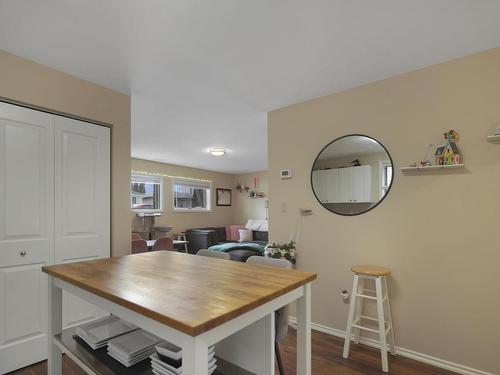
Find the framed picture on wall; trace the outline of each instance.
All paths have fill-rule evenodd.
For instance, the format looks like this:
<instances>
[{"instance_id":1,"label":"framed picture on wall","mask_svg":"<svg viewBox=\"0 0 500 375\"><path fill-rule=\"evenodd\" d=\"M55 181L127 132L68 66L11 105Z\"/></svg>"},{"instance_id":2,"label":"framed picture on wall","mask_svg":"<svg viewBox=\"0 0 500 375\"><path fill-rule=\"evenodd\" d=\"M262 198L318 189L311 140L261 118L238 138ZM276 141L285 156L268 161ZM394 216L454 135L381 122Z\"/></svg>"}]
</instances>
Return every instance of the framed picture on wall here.
<instances>
[{"instance_id":1,"label":"framed picture on wall","mask_svg":"<svg viewBox=\"0 0 500 375\"><path fill-rule=\"evenodd\" d=\"M216 205L219 206L231 206L231 199L232 193L231 189L216 188Z\"/></svg>"}]
</instances>

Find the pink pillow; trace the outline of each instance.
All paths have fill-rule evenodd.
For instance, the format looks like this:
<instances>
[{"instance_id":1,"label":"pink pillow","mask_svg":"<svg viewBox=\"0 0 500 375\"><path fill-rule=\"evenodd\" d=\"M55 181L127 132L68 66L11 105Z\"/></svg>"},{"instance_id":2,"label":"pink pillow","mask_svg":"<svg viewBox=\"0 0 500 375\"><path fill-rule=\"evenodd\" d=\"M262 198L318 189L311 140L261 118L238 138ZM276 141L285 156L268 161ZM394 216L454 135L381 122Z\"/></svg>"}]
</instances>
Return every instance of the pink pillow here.
<instances>
[{"instance_id":1,"label":"pink pillow","mask_svg":"<svg viewBox=\"0 0 500 375\"><path fill-rule=\"evenodd\" d=\"M246 227L243 225L228 225L230 226L226 227L226 235L227 241L239 241L240 236L239 235L239 229L243 229ZM229 229L229 237L227 234L227 229Z\"/></svg>"}]
</instances>

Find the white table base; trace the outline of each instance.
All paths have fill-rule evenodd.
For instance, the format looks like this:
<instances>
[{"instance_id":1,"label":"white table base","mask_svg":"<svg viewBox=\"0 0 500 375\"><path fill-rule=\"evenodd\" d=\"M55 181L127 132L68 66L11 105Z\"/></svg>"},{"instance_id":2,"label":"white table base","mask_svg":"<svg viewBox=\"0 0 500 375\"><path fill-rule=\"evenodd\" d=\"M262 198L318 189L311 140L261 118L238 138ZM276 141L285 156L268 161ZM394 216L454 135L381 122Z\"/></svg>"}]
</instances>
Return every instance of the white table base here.
<instances>
[{"instance_id":1,"label":"white table base","mask_svg":"<svg viewBox=\"0 0 500 375\"><path fill-rule=\"evenodd\" d=\"M300 287L285 294L250 311L195 337L186 334L108 300L56 278L49 276L49 282L48 369L48 375L61 375L62 368L61 349L53 338L62 332L62 289L100 308L156 335L178 346L183 348L183 375L206 375L208 371L207 363L208 347L216 345L217 355L226 360L251 372L261 375L274 375L275 371L274 360L274 311L297 300L297 375L311 375L311 309L310 284Z\"/></svg>"}]
</instances>

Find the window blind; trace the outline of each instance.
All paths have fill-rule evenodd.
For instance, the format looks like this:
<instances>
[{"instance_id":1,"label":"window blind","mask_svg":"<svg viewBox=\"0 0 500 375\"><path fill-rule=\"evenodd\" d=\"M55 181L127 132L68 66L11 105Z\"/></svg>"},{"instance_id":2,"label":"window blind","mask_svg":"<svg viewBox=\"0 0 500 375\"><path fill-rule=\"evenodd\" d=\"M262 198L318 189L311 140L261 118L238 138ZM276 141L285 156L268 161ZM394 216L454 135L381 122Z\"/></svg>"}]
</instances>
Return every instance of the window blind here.
<instances>
[{"instance_id":1,"label":"window blind","mask_svg":"<svg viewBox=\"0 0 500 375\"><path fill-rule=\"evenodd\" d=\"M173 180L174 184L174 185L185 188L198 189L210 189L211 187L211 182L209 181L190 180L186 179L179 179L177 178Z\"/></svg>"},{"instance_id":2,"label":"window blind","mask_svg":"<svg viewBox=\"0 0 500 375\"><path fill-rule=\"evenodd\" d=\"M140 175L135 174L131 175L131 183L147 183L160 184L161 182L162 177L161 176L151 175Z\"/></svg>"}]
</instances>

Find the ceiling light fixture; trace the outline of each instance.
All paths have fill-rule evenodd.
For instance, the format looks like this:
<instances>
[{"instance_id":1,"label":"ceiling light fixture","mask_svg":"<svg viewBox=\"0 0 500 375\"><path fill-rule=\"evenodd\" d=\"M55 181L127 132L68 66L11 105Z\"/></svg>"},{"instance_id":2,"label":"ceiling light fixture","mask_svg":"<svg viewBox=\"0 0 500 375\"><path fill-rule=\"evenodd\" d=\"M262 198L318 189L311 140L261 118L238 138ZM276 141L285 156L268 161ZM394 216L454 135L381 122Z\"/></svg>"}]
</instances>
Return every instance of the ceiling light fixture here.
<instances>
[{"instance_id":1,"label":"ceiling light fixture","mask_svg":"<svg viewBox=\"0 0 500 375\"><path fill-rule=\"evenodd\" d=\"M213 156L221 156L225 155L226 151L224 148L214 147L215 148L210 148L208 149L208 153Z\"/></svg>"}]
</instances>

